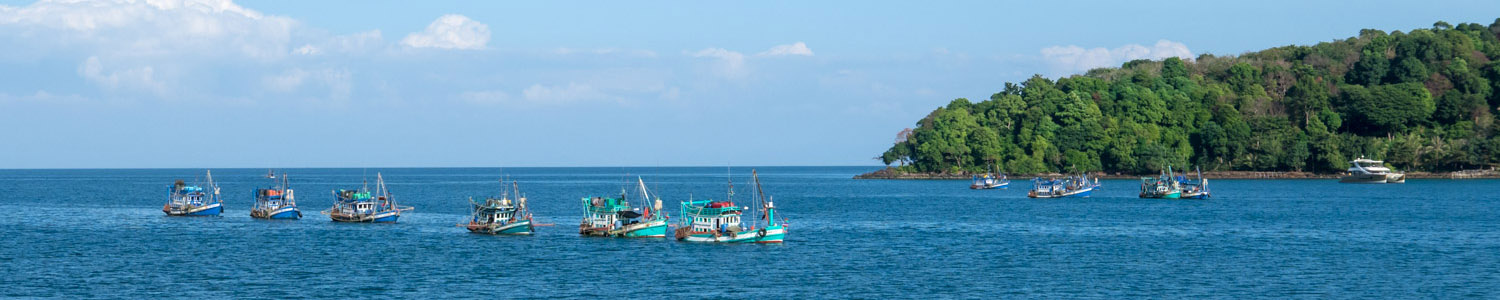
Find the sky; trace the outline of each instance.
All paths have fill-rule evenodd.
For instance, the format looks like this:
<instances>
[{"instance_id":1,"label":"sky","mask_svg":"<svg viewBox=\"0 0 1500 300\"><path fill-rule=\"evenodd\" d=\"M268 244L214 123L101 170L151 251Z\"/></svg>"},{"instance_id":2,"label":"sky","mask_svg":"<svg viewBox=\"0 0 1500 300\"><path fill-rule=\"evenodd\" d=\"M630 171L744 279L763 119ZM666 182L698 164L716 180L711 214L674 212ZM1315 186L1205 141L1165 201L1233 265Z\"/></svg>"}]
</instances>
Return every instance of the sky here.
<instances>
[{"instance_id":1,"label":"sky","mask_svg":"<svg viewBox=\"0 0 1500 300\"><path fill-rule=\"evenodd\" d=\"M1035 74L1055 78L1136 59L1191 58L1201 54L1232 55L1282 45L1305 45L1355 36L1363 27L1390 31L1429 27L1438 20L1489 24L1500 16L1500 1L1362 1L1358 4L1304 1L794 1L388 1L68 0L0 1L0 168L448 167L874 165L899 131L955 98L986 99L1009 82L1019 82Z\"/></svg>"}]
</instances>

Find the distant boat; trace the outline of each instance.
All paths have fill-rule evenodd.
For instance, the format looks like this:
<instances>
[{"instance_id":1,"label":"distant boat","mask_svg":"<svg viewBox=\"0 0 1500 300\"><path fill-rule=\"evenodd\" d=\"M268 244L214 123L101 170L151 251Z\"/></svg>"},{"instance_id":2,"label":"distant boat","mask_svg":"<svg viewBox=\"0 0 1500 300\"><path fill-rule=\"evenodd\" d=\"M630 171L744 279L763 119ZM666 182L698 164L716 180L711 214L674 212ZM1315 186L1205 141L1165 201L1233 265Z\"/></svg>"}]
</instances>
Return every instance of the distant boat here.
<instances>
[{"instance_id":1,"label":"distant boat","mask_svg":"<svg viewBox=\"0 0 1500 300\"><path fill-rule=\"evenodd\" d=\"M277 185L272 186L265 188L259 188L255 189L254 194L255 202L252 207L250 214L253 218L266 219L300 219L302 214L296 205L293 190L289 188L289 183L285 174L281 174L281 179ZM277 178L273 175L267 178Z\"/></svg>"},{"instance_id":2,"label":"distant boat","mask_svg":"<svg viewBox=\"0 0 1500 300\"><path fill-rule=\"evenodd\" d=\"M1383 165L1383 161L1371 160L1362 156L1352 161L1347 173L1339 179L1341 183L1404 183L1405 179L1404 174L1400 173L1395 173Z\"/></svg>"},{"instance_id":3,"label":"distant boat","mask_svg":"<svg viewBox=\"0 0 1500 300\"><path fill-rule=\"evenodd\" d=\"M1143 177L1141 185L1140 198L1169 199L1177 199L1181 197L1183 189L1179 182L1175 179L1170 166L1168 166L1158 177Z\"/></svg>"},{"instance_id":4,"label":"distant boat","mask_svg":"<svg viewBox=\"0 0 1500 300\"><path fill-rule=\"evenodd\" d=\"M648 206L641 210L633 209L626 199L626 193L622 192L620 198L595 197L587 198L582 198L585 216L580 224L579 233L586 236L661 238L666 236L667 227L666 216L660 212L661 208L661 200L656 198L653 206ZM642 179L638 177L639 189L643 205L651 205L652 199Z\"/></svg>"},{"instance_id":5,"label":"distant boat","mask_svg":"<svg viewBox=\"0 0 1500 300\"><path fill-rule=\"evenodd\" d=\"M219 196L219 188L212 180L211 171L206 171L206 187L194 185L186 185L182 180L178 180L173 184L169 186L168 200L161 210L169 216L219 216L222 211L222 200Z\"/></svg>"},{"instance_id":6,"label":"distant boat","mask_svg":"<svg viewBox=\"0 0 1500 300\"><path fill-rule=\"evenodd\" d=\"M688 201L681 204L680 226L675 230L675 236L678 240L692 242L725 243L782 243L786 233L785 224L777 222L774 204L771 198L763 193L757 173L752 169L752 177L754 181L753 196L756 208L741 208L732 201L733 191L732 181L730 182L728 199L722 201L706 200ZM746 209L759 216L751 216L751 222L743 222L742 218Z\"/></svg>"},{"instance_id":7,"label":"distant boat","mask_svg":"<svg viewBox=\"0 0 1500 300\"><path fill-rule=\"evenodd\" d=\"M383 181L383 177L377 172L377 186L373 196L365 186L357 190L336 190L332 192L335 198L333 206L322 213L330 216L333 221L344 222L396 223L402 211L409 211L413 208L409 206L398 206L387 189Z\"/></svg>"},{"instance_id":8,"label":"distant boat","mask_svg":"<svg viewBox=\"0 0 1500 300\"><path fill-rule=\"evenodd\" d=\"M1207 181L1202 175L1199 169L1195 168L1197 175L1197 182L1187 180L1184 176L1179 175L1176 179L1182 188L1181 198L1186 199L1208 199L1210 196L1210 192Z\"/></svg>"},{"instance_id":9,"label":"distant boat","mask_svg":"<svg viewBox=\"0 0 1500 300\"><path fill-rule=\"evenodd\" d=\"M276 173L275 175L274 170L268 170L268 172L266 176L266 178L271 179L275 179L276 177Z\"/></svg>"},{"instance_id":10,"label":"distant boat","mask_svg":"<svg viewBox=\"0 0 1500 300\"><path fill-rule=\"evenodd\" d=\"M472 212L468 223L459 225L474 233L505 235L528 235L533 233L532 216L527 205L527 199L519 193L518 184L512 181L512 189L508 190L502 188L502 192L499 198L488 198L483 202L475 202L471 197L469 200L472 206ZM513 202L511 197L513 190L516 198Z\"/></svg>"},{"instance_id":11,"label":"distant boat","mask_svg":"<svg viewBox=\"0 0 1500 300\"><path fill-rule=\"evenodd\" d=\"M1075 175L1057 179L1051 179L1033 178L1033 188L1028 192L1028 197L1033 198L1080 198L1089 197L1094 189L1098 186L1097 179L1091 182L1087 175Z\"/></svg>"},{"instance_id":12,"label":"distant boat","mask_svg":"<svg viewBox=\"0 0 1500 300\"><path fill-rule=\"evenodd\" d=\"M1007 177L1002 173L997 171L993 173L987 173L980 175L974 175L971 183L970 188L978 190L983 189L1006 189L1010 183Z\"/></svg>"}]
</instances>

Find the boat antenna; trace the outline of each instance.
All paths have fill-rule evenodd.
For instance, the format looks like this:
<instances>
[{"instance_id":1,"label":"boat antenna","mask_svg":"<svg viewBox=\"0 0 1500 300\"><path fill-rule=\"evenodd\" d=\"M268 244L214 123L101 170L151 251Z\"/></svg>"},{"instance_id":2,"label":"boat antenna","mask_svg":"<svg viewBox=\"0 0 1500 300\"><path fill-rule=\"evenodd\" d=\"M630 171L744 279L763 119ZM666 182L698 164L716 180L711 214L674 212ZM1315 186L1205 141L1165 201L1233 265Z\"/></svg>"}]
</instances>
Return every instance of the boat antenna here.
<instances>
[{"instance_id":1,"label":"boat antenna","mask_svg":"<svg viewBox=\"0 0 1500 300\"><path fill-rule=\"evenodd\" d=\"M733 203L734 188L732 180L732 174L731 167L726 166L726 179L728 182L728 192L726 197L726 201Z\"/></svg>"}]
</instances>

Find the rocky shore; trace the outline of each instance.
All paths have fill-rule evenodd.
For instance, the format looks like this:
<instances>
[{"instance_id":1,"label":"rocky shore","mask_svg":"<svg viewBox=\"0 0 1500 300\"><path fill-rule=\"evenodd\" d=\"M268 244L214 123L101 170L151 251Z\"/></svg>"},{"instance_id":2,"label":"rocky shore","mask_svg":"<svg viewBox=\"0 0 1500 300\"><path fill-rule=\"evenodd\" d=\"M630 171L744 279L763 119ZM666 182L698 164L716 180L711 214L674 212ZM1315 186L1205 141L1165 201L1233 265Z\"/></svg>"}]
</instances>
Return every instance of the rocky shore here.
<instances>
[{"instance_id":1,"label":"rocky shore","mask_svg":"<svg viewBox=\"0 0 1500 300\"><path fill-rule=\"evenodd\" d=\"M1203 173L1204 178L1217 179L1338 179L1342 174L1325 174L1305 172L1273 172L1251 171L1212 171ZM967 173L914 173L900 172L893 168L885 168L873 172L857 175L852 178L857 179L897 179L920 180L946 180L969 179L975 174ZM1500 178L1500 172L1492 168L1482 170L1466 170L1451 172L1405 172L1407 178L1426 179L1432 178L1445 179L1494 178ZM1144 176L1153 176L1157 174L1138 174L1104 173L1096 172L1089 175L1105 179L1135 179ZM1049 174L1006 174L1013 179L1040 177L1059 177L1065 174L1051 173Z\"/></svg>"}]
</instances>

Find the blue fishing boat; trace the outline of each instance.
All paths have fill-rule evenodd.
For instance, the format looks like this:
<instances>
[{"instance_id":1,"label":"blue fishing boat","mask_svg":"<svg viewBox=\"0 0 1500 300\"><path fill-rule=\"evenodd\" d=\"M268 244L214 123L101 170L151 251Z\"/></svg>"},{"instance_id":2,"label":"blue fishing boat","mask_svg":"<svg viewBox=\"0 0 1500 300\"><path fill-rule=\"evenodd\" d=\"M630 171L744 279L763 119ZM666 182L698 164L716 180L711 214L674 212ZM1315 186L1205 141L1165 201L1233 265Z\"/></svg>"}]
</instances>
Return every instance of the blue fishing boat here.
<instances>
[{"instance_id":1,"label":"blue fishing boat","mask_svg":"<svg viewBox=\"0 0 1500 300\"><path fill-rule=\"evenodd\" d=\"M168 200L161 210L169 216L219 216L222 211L222 200L219 196L219 188L212 180L211 171L207 171L206 176L206 187L195 185L186 185L182 180L178 180L173 184L168 186Z\"/></svg>"},{"instance_id":2,"label":"blue fishing boat","mask_svg":"<svg viewBox=\"0 0 1500 300\"><path fill-rule=\"evenodd\" d=\"M1010 182L1004 173L998 172L998 170L993 173L987 173L973 176L970 188L978 190L985 189L1007 189Z\"/></svg>"},{"instance_id":3,"label":"blue fishing boat","mask_svg":"<svg viewBox=\"0 0 1500 300\"><path fill-rule=\"evenodd\" d=\"M1076 175L1060 178L1044 179L1035 177L1032 181L1033 185L1032 189L1028 193L1028 197L1033 198L1080 198L1089 197L1094 189L1098 187L1097 179L1090 180L1086 175Z\"/></svg>"},{"instance_id":4,"label":"blue fishing boat","mask_svg":"<svg viewBox=\"0 0 1500 300\"><path fill-rule=\"evenodd\" d=\"M1197 181L1188 180L1185 176L1180 175L1176 178L1179 184L1183 189L1180 197L1183 199L1208 199L1210 196L1210 191L1208 187L1207 180L1202 176L1201 171L1195 168L1197 175Z\"/></svg>"},{"instance_id":5,"label":"blue fishing boat","mask_svg":"<svg viewBox=\"0 0 1500 300\"><path fill-rule=\"evenodd\" d=\"M397 205L384 184L382 176L377 172L377 187L373 195L366 186L356 190L336 190L332 192L335 198L333 206L322 213L330 216L333 221L340 222L387 223L396 223L402 211L411 211L413 207Z\"/></svg>"},{"instance_id":6,"label":"blue fishing boat","mask_svg":"<svg viewBox=\"0 0 1500 300\"><path fill-rule=\"evenodd\" d=\"M1181 197L1183 189L1180 183L1174 176L1169 165L1158 177L1142 177L1141 190L1139 196L1141 198L1166 199L1177 199Z\"/></svg>"},{"instance_id":7,"label":"blue fishing boat","mask_svg":"<svg viewBox=\"0 0 1500 300\"><path fill-rule=\"evenodd\" d=\"M302 214L296 205L293 190L289 188L289 182L286 174L281 174L281 179L278 184L265 188L257 188L254 192L255 202L252 207L250 214L253 218L266 219L300 219ZM268 178L276 178L273 172Z\"/></svg>"},{"instance_id":8,"label":"blue fishing boat","mask_svg":"<svg viewBox=\"0 0 1500 300\"><path fill-rule=\"evenodd\" d=\"M654 205L638 209L632 208L630 204L626 199L626 193L622 191L620 198L596 197L582 198L585 216L580 225L579 234L587 236L622 237L635 238L665 238L668 226L665 214L661 213L661 202L659 198L654 199ZM650 204L652 199L642 178L638 177L640 197L646 204Z\"/></svg>"},{"instance_id":9,"label":"blue fishing boat","mask_svg":"<svg viewBox=\"0 0 1500 300\"><path fill-rule=\"evenodd\" d=\"M477 202L470 198L469 200L472 206L472 212L468 223L459 225L466 228L471 232L476 233L498 235L530 235L534 230L532 223L532 216L527 205L527 199L519 192L518 185L513 181L511 190L503 189L499 198L488 198L483 202ZM512 190L516 197L515 201L511 200Z\"/></svg>"},{"instance_id":10,"label":"blue fishing boat","mask_svg":"<svg viewBox=\"0 0 1500 300\"><path fill-rule=\"evenodd\" d=\"M724 201L706 200L690 200L682 203L680 209L680 224L675 231L675 237L680 241L714 243L783 243L786 233L785 219L777 223L774 204L771 197L764 194L756 173L752 169L753 187L754 208L737 206L732 200L733 188L732 180L729 185L729 194ZM751 216L751 223L742 222L745 209L759 216Z\"/></svg>"}]
</instances>

